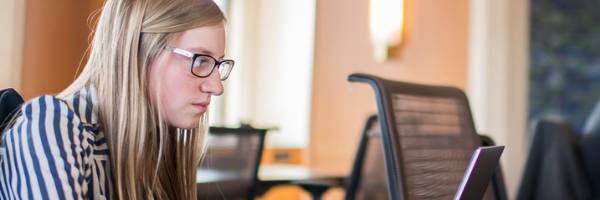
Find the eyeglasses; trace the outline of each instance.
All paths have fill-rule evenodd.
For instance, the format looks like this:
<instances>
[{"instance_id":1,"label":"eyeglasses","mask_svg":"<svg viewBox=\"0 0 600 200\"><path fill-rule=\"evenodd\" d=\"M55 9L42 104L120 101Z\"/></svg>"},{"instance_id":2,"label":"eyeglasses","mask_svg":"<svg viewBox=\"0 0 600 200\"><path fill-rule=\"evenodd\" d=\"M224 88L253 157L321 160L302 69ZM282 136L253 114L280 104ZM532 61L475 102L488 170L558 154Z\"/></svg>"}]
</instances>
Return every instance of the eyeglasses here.
<instances>
[{"instance_id":1,"label":"eyeglasses","mask_svg":"<svg viewBox=\"0 0 600 200\"><path fill-rule=\"evenodd\" d=\"M190 66L190 70L192 74L196 76L201 78L205 78L209 76L213 73L214 69L218 67L219 74L221 82L227 79L234 65L234 60L225 60L219 61L213 57L209 55L201 54L197 54L190 51L178 48L168 47L166 49L170 50L174 53L190 58L192 62Z\"/></svg>"}]
</instances>

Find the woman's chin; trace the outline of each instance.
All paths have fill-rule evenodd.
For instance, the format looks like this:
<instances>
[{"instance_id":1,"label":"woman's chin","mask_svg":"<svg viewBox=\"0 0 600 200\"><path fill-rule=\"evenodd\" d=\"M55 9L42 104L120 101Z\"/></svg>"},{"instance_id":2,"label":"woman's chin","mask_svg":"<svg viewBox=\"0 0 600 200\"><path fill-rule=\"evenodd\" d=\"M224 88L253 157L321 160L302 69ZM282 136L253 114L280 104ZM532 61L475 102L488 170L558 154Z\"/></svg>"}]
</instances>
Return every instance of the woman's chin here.
<instances>
[{"instance_id":1,"label":"woman's chin","mask_svg":"<svg viewBox=\"0 0 600 200\"><path fill-rule=\"evenodd\" d=\"M172 126L177 128L188 129L198 128L199 124L199 118L192 118L194 119L184 120L180 120L176 122L170 122L169 124Z\"/></svg>"},{"instance_id":2,"label":"woman's chin","mask_svg":"<svg viewBox=\"0 0 600 200\"><path fill-rule=\"evenodd\" d=\"M181 126L180 128L187 129L199 128L197 127L199 126L197 121L195 122L193 122L187 123Z\"/></svg>"}]
</instances>

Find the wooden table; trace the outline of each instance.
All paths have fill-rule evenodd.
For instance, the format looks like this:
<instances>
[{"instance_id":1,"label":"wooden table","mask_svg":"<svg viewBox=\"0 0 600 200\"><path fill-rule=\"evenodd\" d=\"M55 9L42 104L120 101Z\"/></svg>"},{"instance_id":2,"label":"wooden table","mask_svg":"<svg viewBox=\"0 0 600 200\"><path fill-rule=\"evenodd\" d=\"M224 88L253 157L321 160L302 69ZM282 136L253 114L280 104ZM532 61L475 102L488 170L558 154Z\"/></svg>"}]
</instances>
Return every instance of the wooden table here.
<instances>
[{"instance_id":1,"label":"wooden table","mask_svg":"<svg viewBox=\"0 0 600 200\"><path fill-rule=\"evenodd\" d=\"M306 166L300 165L276 164L272 164L268 165L261 165L259 169L258 182L254 191L256 196L260 196L267 192L271 188L279 185L294 184L300 182L323 181L330 183L335 187L343 187L346 175L345 173L338 171L333 171L313 169ZM235 174L225 172L217 170L207 169L199 169L196 178L198 184L210 184L235 180Z\"/></svg>"},{"instance_id":2,"label":"wooden table","mask_svg":"<svg viewBox=\"0 0 600 200\"><path fill-rule=\"evenodd\" d=\"M336 171L320 170L301 165L272 164L270 165L264 165L259 168L259 183L256 189L257 195L261 195L268 191L271 188L278 185L293 184L304 182L313 182L317 181L330 183L334 187L343 187L347 174L343 173L338 170Z\"/></svg>"}]
</instances>

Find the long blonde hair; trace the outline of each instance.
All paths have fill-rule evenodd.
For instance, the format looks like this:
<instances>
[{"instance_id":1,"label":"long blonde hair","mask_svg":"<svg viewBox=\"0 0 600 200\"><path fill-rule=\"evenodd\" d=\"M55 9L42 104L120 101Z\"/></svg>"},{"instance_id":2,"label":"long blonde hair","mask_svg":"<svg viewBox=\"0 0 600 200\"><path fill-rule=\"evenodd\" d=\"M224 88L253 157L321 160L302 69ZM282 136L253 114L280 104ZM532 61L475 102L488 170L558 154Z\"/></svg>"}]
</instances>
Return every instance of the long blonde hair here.
<instances>
[{"instance_id":1,"label":"long blonde hair","mask_svg":"<svg viewBox=\"0 0 600 200\"><path fill-rule=\"evenodd\" d=\"M196 170L202 155L207 122L205 113L195 130L176 130L165 123L157 106L151 104L148 88L147 72L150 63L177 34L189 29L223 23L225 19L222 12L212 0L107 0L99 17L89 52L89 58L82 72L70 86L59 94L57 98L68 98L87 85L96 87L100 122L109 146L113 181L114 197L120 199L195 199L197 195L196 188Z\"/></svg>"}]
</instances>

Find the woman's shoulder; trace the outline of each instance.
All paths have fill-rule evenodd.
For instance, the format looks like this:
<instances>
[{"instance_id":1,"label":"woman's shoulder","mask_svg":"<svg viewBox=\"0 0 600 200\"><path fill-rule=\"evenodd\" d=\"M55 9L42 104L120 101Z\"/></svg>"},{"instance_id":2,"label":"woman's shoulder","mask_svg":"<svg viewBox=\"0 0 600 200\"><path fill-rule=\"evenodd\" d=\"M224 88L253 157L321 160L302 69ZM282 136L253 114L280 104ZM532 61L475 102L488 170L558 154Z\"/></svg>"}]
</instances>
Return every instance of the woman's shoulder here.
<instances>
[{"instance_id":1,"label":"woman's shoulder","mask_svg":"<svg viewBox=\"0 0 600 200\"><path fill-rule=\"evenodd\" d=\"M12 174L13 179L0 180L0 186L5 182L23 181L28 188L20 191L41 191L45 189L56 192L43 193L40 195L55 194L62 194L63 188L69 188L64 195L68 195L72 193L74 197L85 197L86 189L80 191L76 189L87 187L87 183L91 180L91 169L94 165L94 158L96 147L94 134L88 129L78 106L73 106L84 102L77 102L73 103L73 99L61 99L54 96L44 95L32 99L23 104L20 110L20 114L13 125L3 134L0 149L0 160L13 168L4 168L0 166L0 177L7 174Z\"/></svg>"},{"instance_id":2,"label":"woman's shoulder","mask_svg":"<svg viewBox=\"0 0 600 200\"><path fill-rule=\"evenodd\" d=\"M24 103L20 109L19 117L16 118L14 123L7 132L7 136L11 136L19 138L30 138L34 135L43 135L45 136L52 135L48 133L69 135L71 139L76 134L84 136L88 134L85 130L83 122L75 108L66 101L50 95L44 95L42 96L36 97Z\"/></svg>"},{"instance_id":3,"label":"woman's shoulder","mask_svg":"<svg viewBox=\"0 0 600 200\"><path fill-rule=\"evenodd\" d=\"M65 138L84 138L94 140L98 131L97 117L89 89L85 88L65 98L59 98L55 96L47 95L36 97L24 103L20 109L19 117L15 119L14 124L5 132L16 137L26 135L36 134L49 135L48 133L55 133L52 135L61 135ZM74 137L75 134L79 137Z\"/></svg>"},{"instance_id":4,"label":"woman's shoulder","mask_svg":"<svg viewBox=\"0 0 600 200\"><path fill-rule=\"evenodd\" d=\"M95 98L93 92L89 87L86 87L73 94L63 98L59 98L51 95L45 95L34 98L24 103L20 110L22 117L30 121L45 121L46 124L50 124L51 121L60 121L69 122L68 124L84 126L86 127L91 126L97 126L97 110L94 105L95 103ZM55 125L61 125L60 123Z\"/></svg>"},{"instance_id":5,"label":"woman's shoulder","mask_svg":"<svg viewBox=\"0 0 600 200\"><path fill-rule=\"evenodd\" d=\"M42 95L44 96L39 96L25 102L22 106L20 110L20 118L24 118L28 120L47 120L47 118L52 118L69 117L69 121L79 122L80 120L73 105L62 99L49 95Z\"/></svg>"}]
</instances>

